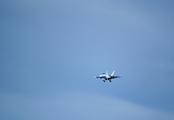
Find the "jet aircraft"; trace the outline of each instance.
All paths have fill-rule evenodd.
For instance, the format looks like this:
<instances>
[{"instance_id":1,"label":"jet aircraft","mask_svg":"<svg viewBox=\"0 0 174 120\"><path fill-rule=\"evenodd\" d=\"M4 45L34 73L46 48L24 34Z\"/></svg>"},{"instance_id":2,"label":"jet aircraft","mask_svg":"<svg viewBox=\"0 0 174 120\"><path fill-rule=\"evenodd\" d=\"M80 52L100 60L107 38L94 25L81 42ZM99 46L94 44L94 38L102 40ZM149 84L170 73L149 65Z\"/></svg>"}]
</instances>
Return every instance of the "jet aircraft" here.
<instances>
[{"instance_id":1,"label":"jet aircraft","mask_svg":"<svg viewBox=\"0 0 174 120\"><path fill-rule=\"evenodd\" d=\"M120 76L114 76L115 71L114 70L110 76L108 73L108 71L105 72L107 73L104 73L98 76L95 76L95 78L105 79L102 81L106 82L104 81L109 80L111 83L111 79L118 78L122 77Z\"/></svg>"}]
</instances>

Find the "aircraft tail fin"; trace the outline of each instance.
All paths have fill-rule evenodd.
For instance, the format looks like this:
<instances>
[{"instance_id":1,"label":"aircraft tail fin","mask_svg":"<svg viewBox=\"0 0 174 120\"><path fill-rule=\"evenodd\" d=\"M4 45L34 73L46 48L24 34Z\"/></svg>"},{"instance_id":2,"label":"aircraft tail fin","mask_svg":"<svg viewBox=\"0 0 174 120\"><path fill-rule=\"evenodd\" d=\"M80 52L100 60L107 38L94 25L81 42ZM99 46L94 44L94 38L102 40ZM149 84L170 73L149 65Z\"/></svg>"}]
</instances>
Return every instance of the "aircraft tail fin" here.
<instances>
[{"instance_id":1,"label":"aircraft tail fin","mask_svg":"<svg viewBox=\"0 0 174 120\"><path fill-rule=\"evenodd\" d=\"M109 75L108 72L109 71L106 71L106 75Z\"/></svg>"},{"instance_id":2,"label":"aircraft tail fin","mask_svg":"<svg viewBox=\"0 0 174 120\"><path fill-rule=\"evenodd\" d=\"M113 71L111 75L112 77L114 75L115 71Z\"/></svg>"}]
</instances>

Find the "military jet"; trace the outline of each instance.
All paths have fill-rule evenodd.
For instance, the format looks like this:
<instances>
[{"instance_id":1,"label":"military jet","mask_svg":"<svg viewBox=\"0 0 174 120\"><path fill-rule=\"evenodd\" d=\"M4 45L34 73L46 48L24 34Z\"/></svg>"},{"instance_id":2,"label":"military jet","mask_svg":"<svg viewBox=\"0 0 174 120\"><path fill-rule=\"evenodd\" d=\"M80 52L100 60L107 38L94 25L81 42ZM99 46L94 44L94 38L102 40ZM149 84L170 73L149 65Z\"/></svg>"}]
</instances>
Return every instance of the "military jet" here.
<instances>
[{"instance_id":1,"label":"military jet","mask_svg":"<svg viewBox=\"0 0 174 120\"><path fill-rule=\"evenodd\" d=\"M98 76L95 76L95 78L105 79L102 81L106 82L104 81L109 80L111 83L111 79L118 78L122 77L120 76L114 76L115 71L114 70L110 76L108 73L108 71L105 72L107 73L104 73Z\"/></svg>"}]
</instances>

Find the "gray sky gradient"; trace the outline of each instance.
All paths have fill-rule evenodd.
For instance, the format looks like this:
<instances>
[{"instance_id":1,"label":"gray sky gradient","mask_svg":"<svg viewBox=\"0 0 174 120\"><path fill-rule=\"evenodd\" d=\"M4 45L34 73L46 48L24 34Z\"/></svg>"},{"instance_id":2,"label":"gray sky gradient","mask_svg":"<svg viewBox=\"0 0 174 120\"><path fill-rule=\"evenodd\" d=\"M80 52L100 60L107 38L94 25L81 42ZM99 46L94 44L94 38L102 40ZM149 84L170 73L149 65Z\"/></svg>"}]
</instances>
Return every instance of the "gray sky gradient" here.
<instances>
[{"instance_id":1,"label":"gray sky gradient","mask_svg":"<svg viewBox=\"0 0 174 120\"><path fill-rule=\"evenodd\" d=\"M5 95L1 94L2 98L3 96L2 102L5 104L1 105L2 109L3 109L1 118L10 119L16 118L21 119L44 119L42 120L51 119L82 119L86 120L91 119L99 119L103 120L108 119L123 119L121 120L133 119L137 120L140 119L145 120L149 119L153 119L164 120L164 119L171 120L174 118L173 114L158 110L139 105L131 102L119 99L113 99L94 94L90 94L83 92L71 92L68 91L60 93L59 91L57 94L61 94L61 96L52 98L36 98L23 96Z\"/></svg>"},{"instance_id":2,"label":"gray sky gradient","mask_svg":"<svg viewBox=\"0 0 174 120\"><path fill-rule=\"evenodd\" d=\"M170 0L139 1L135 0L131 1L100 0L90 0L86 1L74 0L47 0L43 1L39 0L17 0L13 1L9 0L1 0L0 3L0 60L0 98L0 110L2 114L0 118L4 120L11 119L25 120L34 119L52 119L50 120L61 119L67 120L86 119L114 119L152 120L156 119L161 120L165 119L170 120L174 120L174 86L173 88L174 80L173 74L174 68L174 26L173 22L174 20L173 9L174 2ZM107 71L112 72L114 69L116 75L122 75L123 78L104 83L100 80L96 79L92 77Z\"/></svg>"}]
</instances>

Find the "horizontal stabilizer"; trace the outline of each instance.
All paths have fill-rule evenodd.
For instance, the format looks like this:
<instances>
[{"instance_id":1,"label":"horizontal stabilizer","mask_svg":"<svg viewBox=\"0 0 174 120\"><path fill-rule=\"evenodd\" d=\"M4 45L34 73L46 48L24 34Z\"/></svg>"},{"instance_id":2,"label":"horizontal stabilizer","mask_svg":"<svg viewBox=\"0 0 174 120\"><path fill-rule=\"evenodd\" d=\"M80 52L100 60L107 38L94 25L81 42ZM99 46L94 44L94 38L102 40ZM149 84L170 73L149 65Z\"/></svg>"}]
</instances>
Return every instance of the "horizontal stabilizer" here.
<instances>
[{"instance_id":1,"label":"horizontal stabilizer","mask_svg":"<svg viewBox=\"0 0 174 120\"><path fill-rule=\"evenodd\" d=\"M116 78L121 78L121 76L113 76Z\"/></svg>"},{"instance_id":2,"label":"horizontal stabilizer","mask_svg":"<svg viewBox=\"0 0 174 120\"><path fill-rule=\"evenodd\" d=\"M95 76L93 77L95 78L99 78L101 77Z\"/></svg>"}]
</instances>

